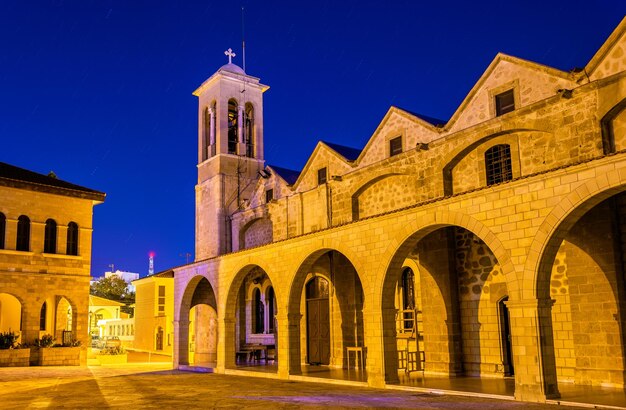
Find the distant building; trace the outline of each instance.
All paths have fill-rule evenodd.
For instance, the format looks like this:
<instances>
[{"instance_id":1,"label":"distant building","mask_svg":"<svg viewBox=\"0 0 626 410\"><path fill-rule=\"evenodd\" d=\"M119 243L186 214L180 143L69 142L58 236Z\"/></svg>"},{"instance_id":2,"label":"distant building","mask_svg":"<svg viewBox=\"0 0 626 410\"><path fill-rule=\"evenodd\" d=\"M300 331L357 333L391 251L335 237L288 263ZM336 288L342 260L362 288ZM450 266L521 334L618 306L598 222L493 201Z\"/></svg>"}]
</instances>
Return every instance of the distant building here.
<instances>
[{"instance_id":1,"label":"distant building","mask_svg":"<svg viewBox=\"0 0 626 410\"><path fill-rule=\"evenodd\" d=\"M129 314L121 311L121 309L125 304L117 301L108 299L93 295L89 295L89 333L92 337L97 336L101 338L105 338L111 336L118 336L125 347L133 347L135 324L134 318L131 318Z\"/></svg>"},{"instance_id":2,"label":"distant building","mask_svg":"<svg viewBox=\"0 0 626 410\"><path fill-rule=\"evenodd\" d=\"M88 335L88 303L91 257L93 206L104 202L104 193L0 162L0 332L13 331L20 334L21 341L30 343L44 334L52 334L60 344L64 332L71 332L71 337L86 344Z\"/></svg>"},{"instance_id":3,"label":"distant building","mask_svg":"<svg viewBox=\"0 0 626 410\"><path fill-rule=\"evenodd\" d=\"M166 271L154 275L135 280L132 284L136 287L135 308L134 314L135 322L135 330L134 349L169 355L172 355L174 330L173 326L174 314L174 280L172 271Z\"/></svg>"}]
</instances>

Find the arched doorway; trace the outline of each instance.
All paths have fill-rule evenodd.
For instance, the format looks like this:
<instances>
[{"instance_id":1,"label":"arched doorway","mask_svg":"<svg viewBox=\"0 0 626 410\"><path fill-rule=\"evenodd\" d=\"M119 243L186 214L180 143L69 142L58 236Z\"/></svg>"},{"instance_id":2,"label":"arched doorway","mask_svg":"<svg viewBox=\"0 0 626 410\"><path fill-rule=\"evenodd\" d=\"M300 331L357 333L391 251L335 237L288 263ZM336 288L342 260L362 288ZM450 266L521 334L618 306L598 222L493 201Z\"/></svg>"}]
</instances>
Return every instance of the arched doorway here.
<instances>
[{"instance_id":1,"label":"arched doorway","mask_svg":"<svg viewBox=\"0 0 626 410\"><path fill-rule=\"evenodd\" d=\"M192 279L187 286L182 301L180 313L178 337L178 365L190 365L198 367L215 367L217 363L217 307L215 293L208 279L202 276L197 276ZM155 334L155 347L159 338L158 328Z\"/></svg>"},{"instance_id":2,"label":"arched doorway","mask_svg":"<svg viewBox=\"0 0 626 410\"><path fill-rule=\"evenodd\" d=\"M21 342L22 322L22 303L14 296L7 293L0 293L0 332L4 333L8 332L12 332L19 336L18 342Z\"/></svg>"},{"instance_id":3,"label":"arched doorway","mask_svg":"<svg viewBox=\"0 0 626 410\"><path fill-rule=\"evenodd\" d=\"M356 380L367 380L362 365L359 372L348 374L331 373L331 369L348 369L348 349L365 352L363 314L364 294L360 279L354 264L343 254L335 250L324 249L315 252L305 259L298 270L291 287L289 306L290 329L294 329L297 334L290 335L290 357L289 370L293 375L303 372L315 377L329 377L352 378ZM306 366L302 369L301 364L314 365L316 370ZM317 369L320 365L327 366L327 371ZM353 355L352 366L356 363Z\"/></svg>"},{"instance_id":4,"label":"arched doorway","mask_svg":"<svg viewBox=\"0 0 626 410\"><path fill-rule=\"evenodd\" d=\"M74 321L73 316L73 310L70 302L64 297L59 297L56 305L55 316L55 327L54 336L58 343L67 345L71 344L74 338L73 335L73 327L72 325Z\"/></svg>"},{"instance_id":5,"label":"arched doorway","mask_svg":"<svg viewBox=\"0 0 626 410\"><path fill-rule=\"evenodd\" d=\"M385 336L385 377L388 383L407 382L435 374L452 376L507 377L508 359L504 354L503 340L498 332L502 313L499 302L508 295L506 280L500 263L489 246L476 234L460 226L439 226L425 227L405 239L396 252L386 275L382 293L383 333L394 337ZM510 380L511 393L514 383Z\"/></svg>"},{"instance_id":6,"label":"arched doorway","mask_svg":"<svg viewBox=\"0 0 626 410\"><path fill-rule=\"evenodd\" d=\"M239 289L236 293L236 307L234 313L235 321L234 334L234 351L232 359L236 366L243 367L257 368L260 366L265 370L277 371L277 346L278 342L276 320L277 307L273 284L266 271L259 266L248 266L240 271L232 285Z\"/></svg>"},{"instance_id":7,"label":"arched doorway","mask_svg":"<svg viewBox=\"0 0 626 410\"><path fill-rule=\"evenodd\" d=\"M626 293L624 283L626 240L626 194L620 193L612 196L606 191L571 209L554 230L543 250L536 279L536 290L538 299L549 301L551 308L549 316L541 318L541 327L547 330L542 336L543 372L556 377L556 381L584 385L602 385L608 387L624 388L625 353Z\"/></svg>"}]
</instances>

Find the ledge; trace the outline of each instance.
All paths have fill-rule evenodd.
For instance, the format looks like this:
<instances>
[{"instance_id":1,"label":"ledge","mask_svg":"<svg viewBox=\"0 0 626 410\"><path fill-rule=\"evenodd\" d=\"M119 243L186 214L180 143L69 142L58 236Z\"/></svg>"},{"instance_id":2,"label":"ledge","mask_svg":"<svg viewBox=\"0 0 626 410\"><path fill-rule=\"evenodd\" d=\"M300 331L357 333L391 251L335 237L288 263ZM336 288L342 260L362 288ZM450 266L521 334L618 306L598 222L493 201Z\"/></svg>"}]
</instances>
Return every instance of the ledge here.
<instances>
[{"instance_id":1,"label":"ledge","mask_svg":"<svg viewBox=\"0 0 626 410\"><path fill-rule=\"evenodd\" d=\"M76 255L58 254L42 253L42 256L46 258L68 259L81 260L83 259L81 255Z\"/></svg>"},{"instance_id":2,"label":"ledge","mask_svg":"<svg viewBox=\"0 0 626 410\"><path fill-rule=\"evenodd\" d=\"M12 255L27 256L34 256L35 253L31 251L21 251L5 249L0 249L0 254Z\"/></svg>"}]
</instances>

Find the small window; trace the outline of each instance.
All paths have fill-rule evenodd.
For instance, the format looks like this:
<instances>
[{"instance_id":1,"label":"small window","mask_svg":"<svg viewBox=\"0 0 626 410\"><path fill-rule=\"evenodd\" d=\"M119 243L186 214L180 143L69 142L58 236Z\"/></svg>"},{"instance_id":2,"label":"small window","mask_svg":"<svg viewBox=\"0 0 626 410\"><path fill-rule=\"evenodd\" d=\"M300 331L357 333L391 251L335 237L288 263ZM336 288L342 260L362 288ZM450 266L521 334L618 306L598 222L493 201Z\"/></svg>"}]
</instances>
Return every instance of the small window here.
<instances>
[{"instance_id":1,"label":"small window","mask_svg":"<svg viewBox=\"0 0 626 410\"><path fill-rule=\"evenodd\" d=\"M402 137L400 136L390 140L390 157L402 153Z\"/></svg>"},{"instance_id":2,"label":"small window","mask_svg":"<svg viewBox=\"0 0 626 410\"><path fill-rule=\"evenodd\" d=\"M273 189L267 189L265 193L265 202L267 203L271 202L274 198L273 191Z\"/></svg>"},{"instance_id":3,"label":"small window","mask_svg":"<svg viewBox=\"0 0 626 410\"><path fill-rule=\"evenodd\" d=\"M511 180L512 178L512 171L510 146L506 144L499 145L496 145L488 149L485 153L485 161L487 185L491 185Z\"/></svg>"},{"instance_id":4,"label":"small window","mask_svg":"<svg viewBox=\"0 0 626 410\"><path fill-rule=\"evenodd\" d=\"M6 218L4 214L0 213L0 249L4 249L5 247L5 242L6 222Z\"/></svg>"},{"instance_id":5,"label":"small window","mask_svg":"<svg viewBox=\"0 0 626 410\"><path fill-rule=\"evenodd\" d=\"M506 91L495 96L496 116L500 116L506 113L513 111L515 108L514 94L513 89Z\"/></svg>"},{"instance_id":6,"label":"small window","mask_svg":"<svg viewBox=\"0 0 626 410\"><path fill-rule=\"evenodd\" d=\"M30 219L26 216L23 215L18 218L17 235L16 246L16 250L21 251L29 251L30 235Z\"/></svg>"},{"instance_id":7,"label":"small window","mask_svg":"<svg viewBox=\"0 0 626 410\"><path fill-rule=\"evenodd\" d=\"M47 308L47 302L44 302L41 308L40 313L40 331L45 331L46 329Z\"/></svg>"},{"instance_id":8,"label":"small window","mask_svg":"<svg viewBox=\"0 0 626 410\"><path fill-rule=\"evenodd\" d=\"M318 185L321 185L326 183L327 181L327 168L325 167L318 170Z\"/></svg>"},{"instance_id":9,"label":"small window","mask_svg":"<svg viewBox=\"0 0 626 410\"><path fill-rule=\"evenodd\" d=\"M165 297L165 286L159 286L158 289L158 296L161 297Z\"/></svg>"},{"instance_id":10,"label":"small window","mask_svg":"<svg viewBox=\"0 0 626 410\"><path fill-rule=\"evenodd\" d=\"M78 226L75 222L71 222L68 224L67 237L67 255L78 255L78 233L79 231Z\"/></svg>"},{"instance_id":11,"label":"small window","mask_svg":"<svg viewBox=\"0 0 626 410\"><path fill-rule=\"evenodd\" d=\"M44 247L44 253L52 254L56 254L57 230L57 226L56 222L52 219L48 219L45 224Z\"/></svg>"}]
</instances>

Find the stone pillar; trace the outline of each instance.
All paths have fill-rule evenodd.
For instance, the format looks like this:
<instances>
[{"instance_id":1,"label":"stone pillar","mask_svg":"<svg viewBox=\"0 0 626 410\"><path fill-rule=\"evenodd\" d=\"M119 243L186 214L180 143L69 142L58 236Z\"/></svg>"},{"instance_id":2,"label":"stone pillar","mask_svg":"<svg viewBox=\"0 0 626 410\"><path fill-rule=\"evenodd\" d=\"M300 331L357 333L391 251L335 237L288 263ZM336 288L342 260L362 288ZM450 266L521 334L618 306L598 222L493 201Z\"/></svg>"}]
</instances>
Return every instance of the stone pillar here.
<instances>
[{"instance_id":1,"label":"stone pillar","mask_svg":"<svg viewBox=\"0 0 626 410\"><path fill-rule=\"evenodd\" d=\"M290 366L289 365L290 352L289 333L289 324L288 315L286 314L277 313L275 317L276 321L275 325L277 329L275 342L278 368L278 377L281 379L288 379Z\"/></svg>"},{"instance_id":2,"label":"stone pillar","mask_svg":"<svg viewBox=\"0 0 626 410\"><path fill-rule=\"evenodd\" d=\"M238 145L237 154L244 156L246 155L246 151L244 131L245 127L244 126L244 108L241 104L238 107L238 123L237 121L238 129Z\"/></svg>"},{"instance_id":3,"label":"stone pillar","mask_svg":"<svg viewBox=\"0 0 626 410\"><path fill-rule=\"evenodd\" d=\"M287 351L288 359L288 371L290 375L298 375L302 373L301 367L300 346L300 326L302 315L298 312L296 313L288 313L287 318L288 323L286 331L283 331L282 333L287 335L288 341L283 346L287 346L288 352ZM279 328L279 334L281 333Z\"/></svg>"},{"instance_id":4,"label":"stone pillar","mask_svg":"<svg viewBox=\"0 0 626 410\"><path fill-rule=\"evenodd\" d=\"M189 365L189 320L179 321L174 320L174 332L176 337L174 339L174 344L173 359L174 367L177 368L181 365Z\"/></svg>"},{"instance_id":5,"label":"stone pillar","mask_svg":"<svg viewBox=\"0 0 626 410\"><path fill-rule=\"evenodd\" d=\"M56 252L59 254L67 254L67 238L68 226L66 225L58 225L57 228L57 247Z\"/></svg>"},{"instance_id":6,"label":"stone pillar","mask_svg":"<svg viewBox=\"0 0 626 410\"><path fill-rule=\"evenodd\" d=\"M555 399L560 397L558 389L553 337L551 309L554 301L550 299L511 301L504 302L509 310L511 327L515 375L515 400L525 401L544 402L548 399Z\"/></svg>"},{"instance_id":7,"label":"stone pillar","mask_svg":"<svg viewBox=\"0 0 626 410\"><path fill-rule=\"evenodd\" d=\"M378 388L384 388L386 383L391 383L398 382L397 359L397 351L395 325L395 318L396 308L381 309L377 308L368 309L366 304L364 315L364 331L365 339L364 356L368 379L368 386ZM382 332L378 331L382 328Z\"/></svg>"},{"instance_id":8,"label":"stone pillar","mask_svg":"<svg viewBox=\"0 0 626 410\"><path fill-rule=\"evenodd\" d=\"M219 320L218 342L217 351L217 365L216 370L220 373L224 373L225 369L230 368L236 368L235 345L235 318L223 318Z\"/></svg>"},{"instance_id":9,"label":"stone pillar","mask_svg":"<svg viewBox=\"0 0 626 410\"><path fill-rule=\"evenodd\" d=\"M209 143L208 148L207 157L210 158L216 154L215 143L215 127L216 113L214 107L208 107L209 119Z\"/></svg>"},{"instance_id":10,"label":"stone pillar","mask_svg":"<svg viewBox=\"0 0 626 410\"><path fill-rule=\"evenodd\" d=\"M5 245L4 249L11 250L16 250L17 226L17 219L12 219L6 218L5 235Z\"/></svg>"},{"instance_id":11,"label":"stone pillar","mask_svg":"<svg viewBox=\"0 0 626 410\"><path fill-rule=\"evenodd\" d=\"M381 354L383 354L382 359L384 366L382 370L384 372L383 376L386 383L399 383L398 370L398 349L395 318L397 312L397 308L386 308L382 310L382 350ZM368 361L368 375L370 370Z\"/></svg>"}]
</instances>

